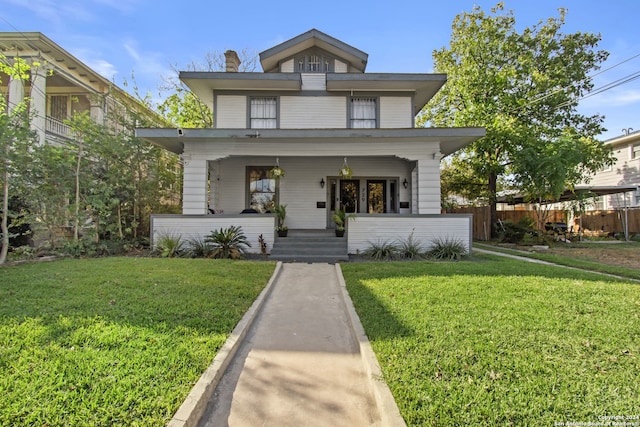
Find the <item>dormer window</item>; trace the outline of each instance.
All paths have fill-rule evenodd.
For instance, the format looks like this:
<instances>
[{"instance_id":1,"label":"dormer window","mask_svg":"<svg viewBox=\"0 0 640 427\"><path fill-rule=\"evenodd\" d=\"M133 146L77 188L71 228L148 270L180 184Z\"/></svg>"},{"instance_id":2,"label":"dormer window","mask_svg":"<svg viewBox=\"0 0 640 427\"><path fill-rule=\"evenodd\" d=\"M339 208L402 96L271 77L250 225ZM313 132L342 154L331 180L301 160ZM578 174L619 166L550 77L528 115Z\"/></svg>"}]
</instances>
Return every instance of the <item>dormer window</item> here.
<instances>
[{"instance_id":1,"label":"dormer window","mask_svg":"<svg viewBox=\"0 0 640 427\"><path fill-rule=\"evenodd\" d=\"M334 64L334 59L330 57L326 56L319 52L307 52L295 57L295 61L297 69L296 72L315 73L322 73L333 72Z\"/></svg>"}]
</instances>

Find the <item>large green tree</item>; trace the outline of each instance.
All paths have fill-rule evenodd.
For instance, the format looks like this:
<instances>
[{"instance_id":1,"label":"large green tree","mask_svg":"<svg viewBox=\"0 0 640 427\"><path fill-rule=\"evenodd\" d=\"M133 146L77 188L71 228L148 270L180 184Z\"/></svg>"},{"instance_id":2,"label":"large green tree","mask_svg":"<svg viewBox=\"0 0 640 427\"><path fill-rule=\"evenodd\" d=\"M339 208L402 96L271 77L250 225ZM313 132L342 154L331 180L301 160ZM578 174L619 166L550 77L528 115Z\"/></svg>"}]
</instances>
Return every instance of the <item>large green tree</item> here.
<instances>
[{"instance_id":1,"label":"large green tree","mask_svg":"<svg viewBox=\"0 0 640 427\"><path fill-rule=\"evenodd\" d=\"M559 9L559 16L518 31L513 11L505 11L501 2L488 14L476 7L469 13L465 12L455 17L450 45L433 52L435 71L448 74L448 82L427 107L420 119L423 124L433 126L481 126L486 128L486 136L459 153L452 164L469 169L486 184L486 194L492 208L491 222L497 222L496 195L500 176L512 175L521 188L532 181L526 178L540 162L529 162L528 154L535 153L538 159L557 155L555 144L562 137L571 139L571 157L580 161L558 167L571 167L575 170L592 171L608 161L608 151L594 139L604 131L601 115L587 116L577 112L579 99L594 87L589 75L607 58L608 52L596 49L601 36L582 32L567 34L561 32L566 13L564 9ZM575 174L559 174L576 179Z\"/></svg>"}]
</instances>

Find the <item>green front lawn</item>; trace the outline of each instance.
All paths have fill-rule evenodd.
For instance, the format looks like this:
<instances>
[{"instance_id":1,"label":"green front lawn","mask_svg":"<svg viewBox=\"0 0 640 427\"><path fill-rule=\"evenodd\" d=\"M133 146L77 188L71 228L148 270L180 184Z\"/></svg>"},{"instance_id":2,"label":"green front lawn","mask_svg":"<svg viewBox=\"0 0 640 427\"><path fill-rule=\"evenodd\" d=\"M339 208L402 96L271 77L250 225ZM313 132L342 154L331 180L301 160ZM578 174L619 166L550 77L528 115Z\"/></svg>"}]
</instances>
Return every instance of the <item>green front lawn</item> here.
<instances>
[{"instance_id":1,"label":"green front lawn","mask_svg":"<svg viewBox=\"0 0 640 427\"><path fill-rule=\"evenodd\" d=\"M479 256L476 262L441 263L415 262L343 264L342 268L349 292L383 370L384 376L408 425L509 425L551 426L559 422L598 423L605 416L622 416L639 426L640 403L640 286L586 273L489 256Z\"/></svg>"},{"instance_id":2,"label":"green front lawn","mask_svg":"<svg viewBox=\"0 0 640 427\"><path fill-rule=\"evenodd\" d=\"M21 425L165 425L173 415L237 323L266 284L274 268L273 263L216 260L109 258L86 260L67 260L0 268L0 421L1 426Z\"/></svg>"}]
</instances>

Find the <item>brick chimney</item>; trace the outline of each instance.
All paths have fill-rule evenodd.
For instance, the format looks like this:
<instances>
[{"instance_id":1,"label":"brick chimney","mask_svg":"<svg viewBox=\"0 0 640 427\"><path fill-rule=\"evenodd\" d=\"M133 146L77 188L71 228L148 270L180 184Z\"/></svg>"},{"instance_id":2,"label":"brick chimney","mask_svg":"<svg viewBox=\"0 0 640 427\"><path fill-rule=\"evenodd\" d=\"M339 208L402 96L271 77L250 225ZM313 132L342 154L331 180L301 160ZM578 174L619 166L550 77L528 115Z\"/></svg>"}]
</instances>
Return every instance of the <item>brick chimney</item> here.
<instances>
[{"instance_id":1,"label":"brick chimney","mask_svg":"<svg viewBox=\"0 0 640 427\"><path fill-rule=\"evenodd\" d=\"M226 72L238 72L239 70L239 66L241 62L236 52L232 50L228 50L224 53L226 60Z\"/></svg>"}]
</instances>

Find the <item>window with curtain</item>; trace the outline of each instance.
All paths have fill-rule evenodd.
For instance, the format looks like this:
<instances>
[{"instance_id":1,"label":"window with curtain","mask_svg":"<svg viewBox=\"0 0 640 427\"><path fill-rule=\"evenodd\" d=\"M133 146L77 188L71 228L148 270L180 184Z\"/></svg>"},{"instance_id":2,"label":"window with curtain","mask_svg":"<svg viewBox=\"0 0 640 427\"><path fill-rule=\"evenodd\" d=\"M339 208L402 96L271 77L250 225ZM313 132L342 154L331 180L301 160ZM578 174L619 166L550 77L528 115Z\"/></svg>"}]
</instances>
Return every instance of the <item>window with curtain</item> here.
<instances>
[{"instance_id":1,"label":"window with curtain","mask_svg":"<svg viewBox=\"0 0 640 427\"><path fill-rule=\"evenodd\" d=\"M277 102L276 97L261 97L257 98L251 98L250 125L251 129L275 129L277 126Z\"/></svg>"},{"instance_id":2,"label":"window with curtain","mask_svg":"<svg viewBox=\"0 0 640 427\"><path fill-rule=\"evenodd\" d=\"M272 211L276 203L277 187L277 182L275 178L271 177L270 171L273 166L269 167L261 166L247 166L248 200L247 206L261 213Z\"/></svg>"},{"instance_id":3,"label":"window with curtain","mask_svg":"<svg viewBox=\"0 0 640 427\"><path fill-rule=\"evenodd\" d=\"M634 159L639 159L640 157L640 143L635 143L632 147L632 153L631 158Z\"/></svg>"},{"instance_id":4,"label":"window with curtain","mask_svg":"<svg viewBox=\"0 0 640 427\"><path fill-rule=\"evenodd\" d=\"M376 128L377 123L376 116L376 98L351 98L351 128Z\"/></svg>"}]
</instances>

